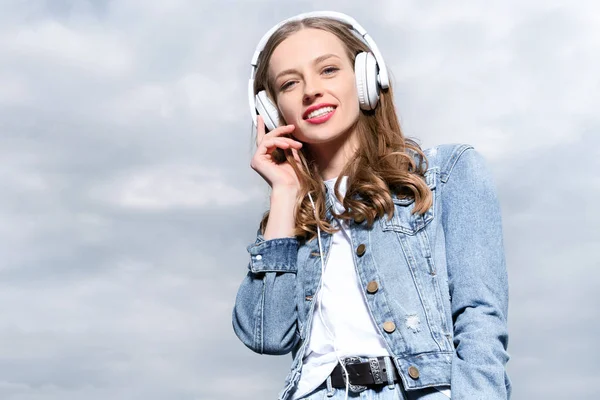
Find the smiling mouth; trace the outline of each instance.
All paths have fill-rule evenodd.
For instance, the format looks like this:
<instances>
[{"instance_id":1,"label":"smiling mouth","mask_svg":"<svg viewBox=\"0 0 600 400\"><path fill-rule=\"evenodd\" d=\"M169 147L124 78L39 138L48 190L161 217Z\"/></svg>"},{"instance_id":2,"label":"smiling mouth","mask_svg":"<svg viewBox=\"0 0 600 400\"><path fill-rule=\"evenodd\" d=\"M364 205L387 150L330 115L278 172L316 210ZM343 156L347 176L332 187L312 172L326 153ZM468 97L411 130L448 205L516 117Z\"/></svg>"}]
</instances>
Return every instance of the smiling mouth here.
<instances>
[{"instance_id":1,"label":"smiling mouth","mask_svg":"<svg viewBox=\"0 0 600 400\"><path fill-rule=\"evenodd\" d=\"M330 114L334 111L335 111L336 107L332 106L327 106L323 107L313 111L303 118L306 120L312 120L320 118L326 115Z\"/></svg>"},{"instance_id":2,"label":"smiling mouth","mask_svg":"<svg viewBox=\"0 0 600 400\"><path fill-rule=\"evenodd\" d=\"M328 121L335 114L336 108L334 107L324 107L311 113L308 116L308 117L304 120L310 124L322 124Z\"/></svg>"}]
</instances>

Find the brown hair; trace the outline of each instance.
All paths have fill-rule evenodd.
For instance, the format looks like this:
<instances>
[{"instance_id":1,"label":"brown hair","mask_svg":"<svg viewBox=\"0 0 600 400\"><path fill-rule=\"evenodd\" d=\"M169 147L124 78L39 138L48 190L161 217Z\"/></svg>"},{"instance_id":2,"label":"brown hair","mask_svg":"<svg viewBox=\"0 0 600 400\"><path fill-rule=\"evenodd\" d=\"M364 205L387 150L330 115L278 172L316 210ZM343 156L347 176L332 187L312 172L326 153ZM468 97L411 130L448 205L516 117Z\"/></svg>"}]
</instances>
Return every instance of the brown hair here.
<instances>
[{"instance_id":1,"label":"brown hair","mask_svg":"<svg viewBox=\"0 0 600 400\"><path fill-rule=\"evenodd\" d=\"M362 110L356 127L359 146L355 156L348 161L341 172L340 176L348 175L346 195L343 199L344 213L338 214L331 210L333 217L347 220L351 219L366 220L370 228L375 220L387 214L389 219L393 216L394 206L390 192L403 197L415 198L414 212L424 213L432 206L432 194L423 177L427 166L427 160L419 145L413 139L405 138L401 130L394 106L391 84L389 90L381 90L379 102L375 110L366 111ZM295 227L294 235L300 239L310 240L316 236L318 223L321 230L332 233L338 230L325 220L326 207L324 185L322 178L307 146L303 146L298 152L303 168L296 163L290 150L286 150L286 157L298 175L301 186L296 204ZM351 31L351 25L332 19L320 17L312 17L299 21L289 22L280 27L268 40L259 58L254 85L254 94L264 89L271 99L275 98L268 72L268 63L275 48L285 39L301 29L308 28L320 29L336 35L343 43L353 66L356 54L369 50L368 46ZM269 215L267 210L261 221L261 232L264 233ZM308 194L312 195L319 218L315 219ZM334 189L336 197L340 200L339 187L340 180L336 181Z\"/></svg>"}]
</instances>

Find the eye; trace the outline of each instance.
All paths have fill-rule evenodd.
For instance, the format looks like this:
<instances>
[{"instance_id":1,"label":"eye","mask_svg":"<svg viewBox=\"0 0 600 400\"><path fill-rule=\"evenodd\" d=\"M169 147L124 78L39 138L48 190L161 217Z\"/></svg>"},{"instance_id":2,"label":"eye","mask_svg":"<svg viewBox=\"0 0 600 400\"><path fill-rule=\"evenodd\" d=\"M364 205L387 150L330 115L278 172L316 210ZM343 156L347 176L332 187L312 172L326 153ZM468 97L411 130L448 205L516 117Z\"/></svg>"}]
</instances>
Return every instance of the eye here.
<instances>
[{"instance_id":1,"label":"eye","mask_svg":"<svg viewBox=\"0 0 600 400\"><path fill-rule=\"evenodd\" d=\"M330 75L339 70L339 68L333 66L329 66L329 67L324 68L322 72L326 74L326 75Z\"/></svg>"},{"instance_id":2,"label":"eye","mask_svg":"<svg viewBox=\"0 0 600 400\"><path fill-rule=\"evenodd\" d=\"M287 81L280 87L280 91L283 91L291 87L291 85L295 83L295 81Z\"/></svg>"}]
</instances>

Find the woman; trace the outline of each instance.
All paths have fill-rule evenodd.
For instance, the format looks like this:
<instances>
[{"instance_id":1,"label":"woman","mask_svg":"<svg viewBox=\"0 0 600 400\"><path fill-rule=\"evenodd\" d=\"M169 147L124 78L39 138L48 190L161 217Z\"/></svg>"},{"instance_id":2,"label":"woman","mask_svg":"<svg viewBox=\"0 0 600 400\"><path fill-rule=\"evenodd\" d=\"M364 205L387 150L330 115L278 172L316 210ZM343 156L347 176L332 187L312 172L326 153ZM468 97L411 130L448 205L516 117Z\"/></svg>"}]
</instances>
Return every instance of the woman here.
<instances>
[{"instance_id":1,"label":"woman","mask_svg":"<svg viewBox=\"0 0 600 400\"><path fill-rule=\"evenodd\" d=\"M245 346L260 354L293 354L292 366L278 399L360 398L365 399L508 399L511 391L506 369L508 288L499 207L492 179L482 157L470 145L441 145L425 151L401 133L384 62L372 38L351 18L339 13L323 12L298 15L277 25L263 37L252 62L254 68L249 87L251 110L257 126L257 149L250 164L271 187L270 210L263 218L255 242L247 247L250 257L247 275L240 286L233 312L233 329Z\"/></svg>"}]
</instances>

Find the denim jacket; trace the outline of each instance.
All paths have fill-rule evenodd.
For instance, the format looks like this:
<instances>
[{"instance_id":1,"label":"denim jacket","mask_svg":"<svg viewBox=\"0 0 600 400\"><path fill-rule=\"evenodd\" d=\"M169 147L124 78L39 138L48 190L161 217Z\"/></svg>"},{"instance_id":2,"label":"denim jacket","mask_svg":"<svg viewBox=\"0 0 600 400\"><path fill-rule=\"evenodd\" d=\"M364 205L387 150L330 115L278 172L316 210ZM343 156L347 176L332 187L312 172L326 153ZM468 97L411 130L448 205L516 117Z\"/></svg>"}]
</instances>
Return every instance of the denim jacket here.
<instances>
[{"instance_id":1,"label":"denim jacket","mask_svg":"<svg viewBox=\"0 0 600 400\"><path fill-rule=\"evenodd\" d=\"M452 397L458 399L510 400L511 382L506 372L508 336L507 326L508 284L504 253L500 209L493 180L485 160L471 145L447 144L425 150L428 162L425 179L433 194L433 204L425 214L413 213L414 201L392 195L395 211L390 220L385 216L376 220L370 230L365 222L353 221L350 226L354 262L366 304L395 363L404 387L408 391L432 386L451 385ZM258 232L255 242L247 247L250 257L247 274L238 291L232 316L234 332L245 345L257 353L279 355L291 352L294 360L278 400L286 400L299 379L308 341L317 291L320 285L321 271L317 239L300 243L295 237L266 239ZM321 236L325 260L329 253L332 235L322 232ZM333 202L328 200L326 216L330 221Z\"/></svg>"}]
</instances>

